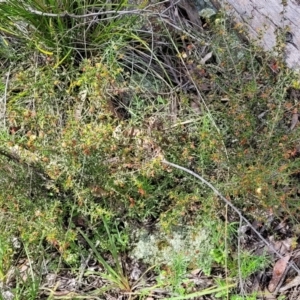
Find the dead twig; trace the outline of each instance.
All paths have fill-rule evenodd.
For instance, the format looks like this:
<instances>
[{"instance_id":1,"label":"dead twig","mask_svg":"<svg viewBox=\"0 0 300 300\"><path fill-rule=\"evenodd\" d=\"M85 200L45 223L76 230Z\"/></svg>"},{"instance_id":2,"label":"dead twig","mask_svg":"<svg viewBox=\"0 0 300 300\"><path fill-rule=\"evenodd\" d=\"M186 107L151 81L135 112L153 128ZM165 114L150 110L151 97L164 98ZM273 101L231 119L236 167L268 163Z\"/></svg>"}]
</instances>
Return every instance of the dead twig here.
<instances>
[{"instance_id":1,"label":"dead twig","mask_svg":"<svg viewBox=\"0 0 300 300\"><path fill-rule=\"evenodd\" d=\"M163 163L190 174L198 179L204 184L210 188L222 201L236 212L241 220L245 222L253 231L258 237L272 252L278 256L278 257L283 258L284 256L279 253L272 245L272 244L265 239L252 225L248 220L246 217L244 217L237 207L236 207L219 192L212 184L199 175L192 171L186 168L173 163L167 161L167 160L163 159L162 162ZM294 270L300 275L300 270L295 263L289 261L288 266L290 267Z\"/></svg>"},{"instance_id":2,"label":"dead twig","mask_svg":"<svg viewBox=\"0 0 300 300\"><path fill-rule=\"evenodd\" d=\"M61 195L61 192L65 190L64 189L61 185L50 177L41 165L38 160L39 159L33 159L35 158L29 156L30 151L26 152L28 156L24 156L24 153L21 153L19 148L15 148L11 147L13 148L9 149L0 148L0 156L4 157L8 160L13 162L17 164L23 168L26 168L30 170L43 181L43 183L40 187L48 193L49 193L49 190L53 191L56 195Z\"/></svg>"},{"instance_id":3,"label":"dead twig","mask_svg":"<svg viewBox=\"0 0 300 300\"><path fill-rule=\"evenodd\" d=\"M8 72L6 74L6 80L4 93L3 100L3 105L2 110L3 110L1 114L1 118L3 121L4 122L0 125L3 125L4 128L6 128L6 112L7 96L8 86L9 82L10 72L11 68L9 68Z\"/></svg>"},{"instance_id":4,"label":"dead twig","mask_svg":"<svg viewBox=\"0 0 300 300\"><path fill-rule=\"evenodd\" d=\"M32 161L29 161L29 159L25 159L20 156L17 150L13 149L9 150L11 151L1 148L0 149L0 155L5 157L10 160L15 162L24 167L28 167L34 171L34 173L38 175L42 180L47 181L52 181L52 180L49 175L45 172L38 166Z\"/></svg>"}]
</instances>

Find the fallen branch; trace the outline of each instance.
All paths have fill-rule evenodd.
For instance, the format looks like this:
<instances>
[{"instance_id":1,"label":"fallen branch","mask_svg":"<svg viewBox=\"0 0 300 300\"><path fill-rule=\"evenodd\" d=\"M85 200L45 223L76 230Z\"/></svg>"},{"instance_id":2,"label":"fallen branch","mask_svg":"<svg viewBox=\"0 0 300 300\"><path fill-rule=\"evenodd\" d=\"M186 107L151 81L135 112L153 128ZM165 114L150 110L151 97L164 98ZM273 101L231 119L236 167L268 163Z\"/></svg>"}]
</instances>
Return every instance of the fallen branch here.
<instances>
[{"instance_id":1,"label":"fallen branch","mask_svg":"<svg viewBox=\"0 0 300 300\"><path fill-rule=\"evenodd\" d=\"M29 151L16 146L6 149L2 147L0 149L0 155L13 162L16 163L22 167L30 170L43 181L42 188L49 192L49 189L57 194L61 194L62 191L64 191L63 187L61 186L51 178L39 163L39 158Z\"/></svg>"},{"instance_id":2,"label":"fallen branch","mask_svg":"<svg viewBox=\"0 0 300 300\"><path fill-rule=\"evenodd\" d=\"M95 12L91 12L84 14L79 15L65 11L61 13L49 13L41 11L34 9L28 5L25 6L25 9L29 12L36 15L41 16L59 18L63 18L67 17L77 19L89 18L104 15L110 15L114 14L119 16L133 14L137 15L141 15L143 13L148 13L152 14L154 10L148 9L155 6L158 4L151 4L153 5L149 5L146 7L141 9L123 10L103 10ZM169 0L165 1L158 2L160 6L164 3L169 3ZM179 0L175 2L174 1L173 5L177 4L181 1Z\"/></svg>"},{"instance_id":3,"label":"fallen branch","mask_svg":"<svg viewBox=\"0 0 300 300\"><path fill-rule=\"evenodd\" d=\"M51 181L51 179L48 174L47 174L39 167L35 164L34 159L33 157L29 155L25 156L21 154L21 148L19 147L11 147L11 149L7 150L9 149L0 148L0 154L8 159L17 163L23 166L24 167L28 167L34 171L39 177L45 181Z\"/></svg>"},{"instance_id":4,"label":"fallen branch","mask_svg":"<svg viewBox=\"0 0 300 300\"><path fill-rule=\"evenodd\" d=\"M167 160L163 159L162 162L163 163L183 171L190 174L198 179L204 184L210 188L216 195L238 214L239 218L247 224L259 238L272 252L278 256L278 257L283 258L284 256L279 253L273 246L273 245L266 240L252 225L248 220L246 217L244 217L237 207L236 207L221 194L212 184L199 175L192 171L186 168L173 163L167 161ZM295 263L289 261L288 265L300 275L300 270Z\"/></svg>"}]
</instances>

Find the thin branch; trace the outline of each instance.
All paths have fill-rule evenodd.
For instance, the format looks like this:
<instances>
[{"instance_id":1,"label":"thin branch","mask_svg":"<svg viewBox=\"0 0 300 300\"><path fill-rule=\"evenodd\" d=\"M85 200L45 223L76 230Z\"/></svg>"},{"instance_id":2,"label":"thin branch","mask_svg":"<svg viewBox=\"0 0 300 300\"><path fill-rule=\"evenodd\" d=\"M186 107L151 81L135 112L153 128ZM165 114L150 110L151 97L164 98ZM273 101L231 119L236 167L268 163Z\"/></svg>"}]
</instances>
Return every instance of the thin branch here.
<instances>
[{"instance_id":1,"label":"thin branch","mask_svg":"<svg viewBox=\"0 0 300 300\"><path fill-rule=\"evenodd\" d=\"M15 149L11 149L10 151L3 148L0 148L0 156L4 156L5 157L11 161L13 161L24 167L27 167L34 171L34 173L38 175L43 181L48 182L52 182L52 180L49 175L44 172L40 167L27 159L27 160L22 158L19 154L18 151L13 150Z\"/></svg>"},{"instance_id":2,"label":"thin branch","mask_svg":"<svg viewBox=\"0 0 300 300\"><path fill-rule=\"evenodd\" d=\"M120 16L122 15L135 14L139 15L142 13L153 13L153 11L148 8L157 6L157 4L152 4L142 9L137 9L121 11L122 10L116 11L118 10L102 11L101 11L90 13L79 15L74 14L67 11L66 11L62 13L48 13L37 10L27 5L26 6L26 10L36 15L49 17L53 17L57 18L57 17L61 18L68 17L78 19L93 17L104 15L116 14ZM161 1L160 0L159 5L161 5L164 3L169 3L169 0L164 0L166 1Z\"/></svg>"},{"instance_id":3,"label":"thin branch","mask_svg":"<svg viewBox=\"0 0 300 300\"><path fill-rule=\"evenodd\" d=\"M88 14L77 15L66 11L62 13L49 13L40 11L32 8L33 7L27 6L25 9L29 12L36 15L41 16L57 18L63 18L67 17L77 19L89 18L93 17L109 15L115 15L101 19L103 20L107 20L116 18L121 16L130 15L137 15L154 16L159 18L167 24L175 29L196 40L203 42L203 41L186 30L175 24L178 23L173 20L167 15L163 13L158 13L148 8L156 5L150 5L142 9L125 10L121 10L117 11L117 10L102 11L87 13ZM164 1L159 3L161 4L169 1Z\"/></svg>"},{"instance_id":4,"label":"thin branch","mask_svg":"<svg viewBox=\"0 0 300 300\"><path fill-rule=\"evenodd\" d=\"M137 9L135 10L116 11L116 10L105 11L101 11L90 13L79 15L74 14L66 11L62 13L49 13L36 10L30 7L25 8L27 11L36 15L48 17L61 18L68 17L78 19L86 18L104 15L115 14L119 15L119 16L123 15L134 14L141 14L141 12L149 12L151 11Z\"/></svg>"},{"instance_id":5,"label":"thin branch","mask_svg":"<svg viewBox=\"0 0 300 300\"><path fill-rule=\"evenodd\" d=\"M169 162L164 159L161 162L190 174L198 179L204 184L210 188L215 194L237 213L240 219L244 221L253 231L259 238L272 252L278 256L278 257L283 258L284 256L279 253L273 246L270 242L269 242L256 230L248 220L246 217L244 217L237 207L236 207L221 194L212 184L199 175L192 171L186 168L173 163ZM293 269L299 274L300 274L300 269L293 262L289 262L289 266Z\"/></svg>"},{"instance_id":6,"label":"thin branch","mask_svg":"<svg viewBox=\"0 0 300 300\"><path fill-rule=\"evenodd\" d=\"M21 153L20 149L12 147L9 149L5 149L4 147L0 147L0 155L13 162L19 165L23 168L27 168L33 172L31 173L39 177L44 183L40 185L41 189L48 193L50 191L54 194L60 197L60 199L65 199L65 193L68 192L68 197L70 198L74 197L72 191L68 191L58 182L50 177L39 162L40 161L35 161L31 160L29 154Z\"/></svg>"},{"instance_id":7,"label":"thin branch","mask_svg":"<svg viewBox=\"0 0 300 300\"><path fill-rule=\"evenodd\" d=\"M6 111L7 95L8 88L10 73L11 67L10 67L6 75L7 76L5 86L4 96L3 103L4 101L3 106L3 113L2 111L3 117L3 125L5 129L6 127Z\"/></svg>"}]
</instances>

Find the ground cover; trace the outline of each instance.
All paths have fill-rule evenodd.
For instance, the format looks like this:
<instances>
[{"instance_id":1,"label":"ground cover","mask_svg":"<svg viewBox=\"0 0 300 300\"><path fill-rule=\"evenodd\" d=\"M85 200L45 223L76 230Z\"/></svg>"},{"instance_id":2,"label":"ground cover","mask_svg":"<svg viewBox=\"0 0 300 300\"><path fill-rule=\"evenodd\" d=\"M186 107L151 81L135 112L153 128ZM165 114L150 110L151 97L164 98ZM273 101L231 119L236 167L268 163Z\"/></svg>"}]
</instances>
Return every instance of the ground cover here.
<instances>
[{"instance_id":1,"label":"ground cover","mask_svg":"<svg viewBox=\"0 0 300 300\"><path fill-rule=\"evenodd\" d=\"M0 214L1 221L0 248L0 268L1 298L6 299L259 299L264 297L288 299L297 293L299 164L298 113L299 79L296 73L286 68L283 62L285 45L279 37L276 53L264 53L257 47L238 38L239 24L232 25L221 11L205 19L194 15L195 8L185 3L95 3L91 1L33 1L29 2L9 1L0 5L2 28L1 81Z\"/></svg>"}]
</instances>

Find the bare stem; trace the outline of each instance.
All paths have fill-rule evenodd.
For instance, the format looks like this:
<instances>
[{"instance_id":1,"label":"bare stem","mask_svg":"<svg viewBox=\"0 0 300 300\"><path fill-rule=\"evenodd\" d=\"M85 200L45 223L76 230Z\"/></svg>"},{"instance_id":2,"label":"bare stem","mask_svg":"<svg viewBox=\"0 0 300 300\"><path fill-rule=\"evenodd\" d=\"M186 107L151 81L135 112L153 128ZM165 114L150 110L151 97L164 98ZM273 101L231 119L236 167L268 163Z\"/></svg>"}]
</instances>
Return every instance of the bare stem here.
<instances>
[{"instance_id":1,"label":"bare stem","mask_svg":"<svg viewBox=\"0 0 300 300\"><path fill-rule=\"evenodd\" d=\"M252 225L248 220L246 217L244 217L237 207L236 207L221 194L212 184L199 175L192 171L186 168L173 163L169 162L164 159L161 162L190 174L198 179L204 184L210 188L222 201L230 207L238 214L239 218L247 224L259 238L272 252L278 256L278 257L283 258L283 255L282 255L274 248L272 244L265 239ZM300 269L293 262L289 262L289 266L293 269L299 274L300 274Z\"/></svg>"}]
</instances>

